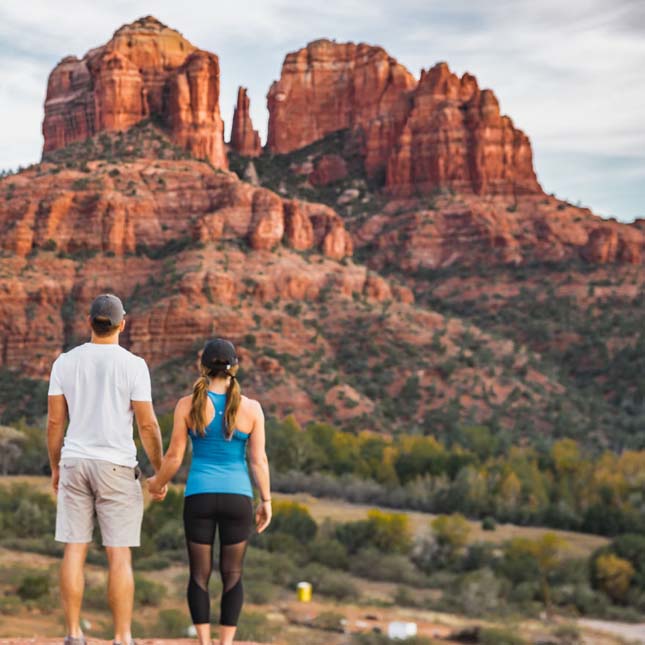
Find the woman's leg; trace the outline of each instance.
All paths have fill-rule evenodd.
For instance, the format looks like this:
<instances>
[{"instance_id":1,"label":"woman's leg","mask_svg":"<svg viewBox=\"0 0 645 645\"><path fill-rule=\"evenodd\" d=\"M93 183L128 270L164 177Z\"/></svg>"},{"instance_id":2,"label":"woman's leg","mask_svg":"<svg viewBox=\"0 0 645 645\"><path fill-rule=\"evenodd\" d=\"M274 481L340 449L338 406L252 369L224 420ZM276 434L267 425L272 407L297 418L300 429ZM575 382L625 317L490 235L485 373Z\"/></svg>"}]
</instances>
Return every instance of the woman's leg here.
<instances>
[{"instance_id":1,"label":"woman's leg","mask_svg":"<svg viewBox=\"0 0 645 645\"><path fill-rule=\"evenodd\" d=\"M244 558L252 526L253 516L252 501L249 497L241 495L227 495L222 494L219 499L218 508L218 522L220 530L220 552L219 567L223 585L221 601L220 630L220 645L232 645L239 617L243 603L243 593L242 574Z\"/></svg>"},{"instance_id":2,"label":"woman's leg","mask_svg":"<svg viewBox=\"0 0 645 645\"><path fill-rule=\"evenodd\" d=\"M184 525L189 559L190 575L187 592L188 603L192 619L196 629L200 645L210 645L211 641L210 626L210 599L208 589L208 585L212 569L212 552L216 528L214 495L208 494L186 496L184 506Z\"/></svg>"}]
</instances>

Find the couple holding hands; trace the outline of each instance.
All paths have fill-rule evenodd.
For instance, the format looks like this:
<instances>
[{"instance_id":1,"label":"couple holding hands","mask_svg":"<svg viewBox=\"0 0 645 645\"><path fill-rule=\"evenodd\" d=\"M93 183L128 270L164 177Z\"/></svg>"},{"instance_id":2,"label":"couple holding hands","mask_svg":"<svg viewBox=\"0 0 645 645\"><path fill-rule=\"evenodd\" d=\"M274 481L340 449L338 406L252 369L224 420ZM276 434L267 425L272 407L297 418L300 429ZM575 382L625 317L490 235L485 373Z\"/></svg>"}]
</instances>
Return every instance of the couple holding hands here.
<instances>
[{"instance_id":1,"label":"couple holding hands","mask_svg":"<svg viewBox=\"0 0 645 645\"><path fill-rule=\"evenodd\" d=\"M65 645L86 645L79 621L84 587L83 569L97 516L108 561L108 598L114 621L114 645L133 645L131 626L134 586L130 548L139 546L144 504L133 434L133 416L136 420L142 445L156 473L146 481L153 500L164 501L168 484L181 465L190 436L193 455L185 490L183 517L190 571L187 593L188 604L200 645L211 644L209 581L212 569L215 535L219 531L219 569L223 585L220 616L220 645L232 645L243 601L242 570L246 548L254 526L261 533L271 521L270 477L265 447L264 415L260 403L242 395L237 379L238 361L233 344L221 338L208 341L199 356L199 374L192 393L179 399L174 412L173 430L167 453L163 455L161 434L152 404L150 376L146 362L119 345L119 335L125 327L125 311L119 297L105 293L94 300L89 313L91 340L59 356L52 366L48 395L47 439L53 486L57 495L56 540L66 544L60 574L60 588L67 629ZM254 513L253 493L246 455L261 499Z\"/></svg>"}]
</instances>

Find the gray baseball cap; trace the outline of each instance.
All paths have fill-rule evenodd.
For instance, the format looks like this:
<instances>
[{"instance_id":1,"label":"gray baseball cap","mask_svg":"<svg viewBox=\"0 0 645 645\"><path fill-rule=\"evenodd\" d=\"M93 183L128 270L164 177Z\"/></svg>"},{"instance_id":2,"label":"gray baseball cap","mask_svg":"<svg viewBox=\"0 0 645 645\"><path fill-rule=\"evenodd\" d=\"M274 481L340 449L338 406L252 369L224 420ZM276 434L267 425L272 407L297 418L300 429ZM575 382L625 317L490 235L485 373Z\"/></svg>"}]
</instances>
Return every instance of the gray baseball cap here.
<instances>
[{"instance_id":1,"label":"gray baseball cap","mask_svg":"<svg viewBox=\"0 0 645 645\"><path fill-rule=\"evenodd\" d=\"M112 294L101 294L95 298L90 307L90 319L93 321L97 320L109 322L111 326L117 326L122 320L126 313L121 300L116 296Z\"/></svg>"}]
</instances>

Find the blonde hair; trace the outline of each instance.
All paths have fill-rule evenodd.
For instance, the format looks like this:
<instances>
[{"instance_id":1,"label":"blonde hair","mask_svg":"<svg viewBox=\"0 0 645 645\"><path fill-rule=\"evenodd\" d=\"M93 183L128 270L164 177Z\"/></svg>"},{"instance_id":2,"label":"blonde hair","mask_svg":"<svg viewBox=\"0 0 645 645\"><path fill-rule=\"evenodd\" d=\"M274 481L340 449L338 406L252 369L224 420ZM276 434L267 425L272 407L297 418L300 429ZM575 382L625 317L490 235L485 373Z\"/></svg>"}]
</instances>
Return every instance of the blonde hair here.
<instances>
[{"instance_id":1,"label":"blonde hair","mask_svg":"<svg viewBox=\"0 0 645 645\"><path fill-rule=\"evenodd\" d=\"M226 395L226 400L224 416L224 428L226 439L231 439L234 430L234 426L241 399L241 390L236 377L239 366L235 365L226 370L212 371L200 364L200 376L193 385L191 408L189 415L190 428L201 436L205 436L205 429L208 424L206 417L206 404L208 387L211 379L217 376L229 376L230 380Z\"/></svg>"}]
</instances>

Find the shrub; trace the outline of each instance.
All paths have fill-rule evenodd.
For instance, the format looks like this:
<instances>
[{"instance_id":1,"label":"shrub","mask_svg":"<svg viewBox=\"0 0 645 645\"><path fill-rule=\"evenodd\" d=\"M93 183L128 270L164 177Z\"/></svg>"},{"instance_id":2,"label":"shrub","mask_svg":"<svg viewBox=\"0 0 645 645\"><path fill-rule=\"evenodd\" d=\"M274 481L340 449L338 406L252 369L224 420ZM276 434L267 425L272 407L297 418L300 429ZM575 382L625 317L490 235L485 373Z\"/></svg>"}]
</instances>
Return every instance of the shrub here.
<instances>
[{"instance_id":1,"label":"shrub","mask_svg":"<svg viewBox=\"0 0 645 645\"><path fill-rule=\"evenodd\" d=\"M341 614L333 611L323 611L314 618L313 625L317 628L322 630L342 633L344 630L345 617Z\"/></svg>"},{"instance_id":2,"label":"shrub","mask_svg":"<svg viewBox=\"0 0 645 645\"><path fill-rule=\"evenodd\" d=\"M481 526L482 530L489 531L495 531L496 529L496 523L493 517L487 516L482 521Z\"/></svg>"},{"instance_id":3,"label":"shrub","mask_svg":"<svg viewBox=\"0 0 645 645\"><path fill-rule=\"evenodd\" d=\"M19 597L24 600L33 600L38 599L48 594L50 589L50 580L48 575L38 574L29 574L23 578L17 591Z\"/></svg>"},{"instance_id":4,"label":"shrub","mask_svg":"<svg viewBox=\"0 0 645 645\"><path fill-rule=\"evenodd\" d=\"M346 569L348 565L348 557L346 548L342 543L335 539L318 538L309 545L308 550L311 560L315 561L332 568L342 569Z\"/></svg>"},{"instance_id":5,"label":"shrub","mask_svg":"<svg viewBox=\"0 0 645 645\"><path fill-rule=\"evenodd\" d=\"M317 525L306 506L296 502L286 501L274 502L273 516L269 531L275 532L282 532L291 535L303 543L313 539L317 531Z\"/></svg>"},{"instance_id":6,"label":"shrub","mask_svg":"<svg viewBox=\"0 0 645 645\"><path fill-rule=\"evenodd\" d=\"M105 611L109 610L109 604L107 594L107 589L103 586L96 586L93 585L86 587L83 596L83 606L87 608Z\"/></svg>"},{"instance_id":7,"label":"shrub","mask_svg":"<svg viewBox=\"0 0 645 645\"><path fill-rule=\"evenodd\" d=\"M566 624L557 627L553 632L553 634L557 639L559 645L579 645L582 641L580 630L575 624Z\"/></svg>"},{"instance_id":8,"label":"shrub","mask_svg":"<svg viewBox=\"0 0 645 645\"><path fill-rule=\"evenodd\" d=\"M142 576L135 576L135 602L141 606L158 606L166 593L165 587L161 584L152 581Z\"/></svg>"},{"instance_id":9,"label":"shrub","mask_svg":"<svg viewBox=\"0 0 645 645\"><path fill-rule=\"evenodd\" d=\"M271 624L267 617L263 613L243 611L241 615L236 634L236 639L241 640L247 640L260 641L265 643L272 642L279 629L277 626Z\"/></svg>"},{"instance_id":10,"label":"shrub","mask_svg":"<svg viewBox=\"0 0 645 645\"><path fill-rule=\"evenodd\" d=\"M345 600L358 597L358 591L350 577L344 573L331 570L318 564L310 564L301 571L299 580L304 580L308 581L312 584L314 593L318 592L323 595L332 597L338 600Z\"/></svg>"},{"instance_id":11,"label":"shrub","mask_svg":"<svg viewBox=\"0 0 645 645\"><path fill-rule=\"evenodd\" d=\"M168 639L186 636L187 628L190 626L191 622L187 615L182 611L175 609L167 609L159 612L157 623L154 630L157 636Z\"/></svg>"},{"instance_id":12,"label":"shrub","mask_svg":"<svg viewBox=\"0 0 645 645\"><path fill-rule=\"evenodd\" d=\"M402 583L418 586L423 580L422 574L406 556L395 554L384 554L371 547L358 552L350 561L350 570L354 575L368 579Z\"/></svg>"},{"instance_id":13,"label":"shrub","mask_svg":"<svg viewBox=\"0 0 645 645\"><path fill-rule=\"evenodd\" d=\"M514 632L508 629L498 628L482 628L479 636L481 645L526 645L526 641Z\"/></svg>"}]
</instances>

